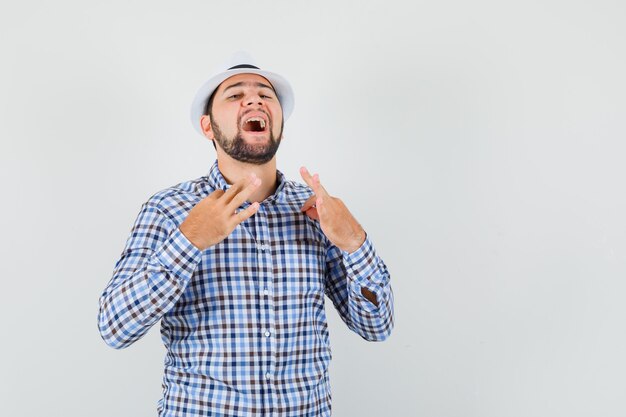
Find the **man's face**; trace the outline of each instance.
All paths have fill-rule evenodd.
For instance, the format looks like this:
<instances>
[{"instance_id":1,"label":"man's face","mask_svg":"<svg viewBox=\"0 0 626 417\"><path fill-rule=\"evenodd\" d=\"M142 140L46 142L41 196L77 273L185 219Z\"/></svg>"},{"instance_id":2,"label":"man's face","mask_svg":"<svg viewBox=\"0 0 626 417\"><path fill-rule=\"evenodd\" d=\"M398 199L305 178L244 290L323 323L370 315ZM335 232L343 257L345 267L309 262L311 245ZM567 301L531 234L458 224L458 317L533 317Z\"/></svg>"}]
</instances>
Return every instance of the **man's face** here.
<instances>
[{"instance_id":1,"label":"man's face","mask_svg":"<svg viewBox=\"0 0 626 417\"><path fill-rule=\"evenodd\" d=\"M256 74L239 74L229 78L220 84L214 95L210 116L202 116L201 123L204 132L210 138L214 138L218 145L230 156L238 161L259 164L263 164L271 160L274 156L282 139L283 121L282 109L277 96L268 80Z\"/></svg>"}]
</instances>

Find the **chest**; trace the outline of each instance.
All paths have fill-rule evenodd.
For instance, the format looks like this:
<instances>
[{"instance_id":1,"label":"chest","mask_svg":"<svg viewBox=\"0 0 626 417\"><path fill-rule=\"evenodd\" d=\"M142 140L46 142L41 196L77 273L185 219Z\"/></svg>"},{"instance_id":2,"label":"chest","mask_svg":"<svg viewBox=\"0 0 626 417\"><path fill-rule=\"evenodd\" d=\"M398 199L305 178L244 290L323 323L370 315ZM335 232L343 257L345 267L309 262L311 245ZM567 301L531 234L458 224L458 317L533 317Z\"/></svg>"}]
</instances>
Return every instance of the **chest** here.
<instances>
[{"instance_id":1,"label":"chest","mask_svg":"<svg viewBox=\"0 0 626 417\"><path fill-rule=\"evenodd\" d=\"M297 210L285 212L259 212L237 226L226 239L203 252L202 260L192 278L178 304L178 308L186 309L200 306L208 311L216 309L223 311L227 309L240 310L251 309L264 299L270 298L276 308L292 308L291 304L304 301L308 298L318 300L323 298L326 266L326 256L323 236L316 222Z\"/></svg>"}]
</instances>

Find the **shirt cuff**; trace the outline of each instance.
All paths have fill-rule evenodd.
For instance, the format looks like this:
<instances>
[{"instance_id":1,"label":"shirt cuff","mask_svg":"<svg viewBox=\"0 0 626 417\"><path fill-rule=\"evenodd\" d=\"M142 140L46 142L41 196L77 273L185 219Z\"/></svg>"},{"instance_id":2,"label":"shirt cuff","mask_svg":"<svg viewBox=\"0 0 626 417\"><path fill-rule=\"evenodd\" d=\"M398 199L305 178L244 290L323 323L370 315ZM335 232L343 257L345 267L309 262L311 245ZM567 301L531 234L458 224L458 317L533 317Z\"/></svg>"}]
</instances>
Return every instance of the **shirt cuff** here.
<instances>
[{"instance_id":1,"label":"shirt cuff","mask_svg":"<svg viewBox=\"0 0 626 417\"><path fill-rule=\"evenodd\" d=\"M202 251L190 242L177 226L170 235L157 252L156 257L163 267L172 272L178 277L184 281L190 280L201 259Z\"/></svg>"}]
</instances>

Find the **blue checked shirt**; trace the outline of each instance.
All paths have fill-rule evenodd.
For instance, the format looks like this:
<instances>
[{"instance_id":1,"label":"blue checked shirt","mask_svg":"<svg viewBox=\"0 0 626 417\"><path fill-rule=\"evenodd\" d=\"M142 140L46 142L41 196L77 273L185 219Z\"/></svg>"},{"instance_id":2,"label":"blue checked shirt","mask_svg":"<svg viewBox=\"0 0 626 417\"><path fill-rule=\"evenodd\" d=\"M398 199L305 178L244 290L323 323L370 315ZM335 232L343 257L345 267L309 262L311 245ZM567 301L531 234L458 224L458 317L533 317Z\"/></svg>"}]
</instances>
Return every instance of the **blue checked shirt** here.
<instances>
[{"instance_id":1,"label":"blue checked shirt","mask_svg":"<svg viewBox=\"0 0 626 417\"><path fill-rule=\"evenodd\" d=\"M206 176L178 184L154 194L143 204L109 282L99 300L99 331L106 344L118 349L127 347L142 337L157 322L161 319L161 336L166 349L162 386L164 394L157 404L158 416L331 416L331 396L328 368L332 356L325 312L325 294L329 298L348 327L368 341L384 341L394 328L393 297L388 270L367 236L361 247L352 253L340 250L326 238L317 221L300 212L300 208L313 192L308 186L288 180L277 170L278 189L262 202L256 214L239 224L225 240L205 250L199 250L178 229L192 207L216 189L226 190L230 187L218 170L217 159ZM366 299L360 291L363 286L376 295L378 306ZM239 207L244 210L250 203L246 201Z\"/></svg>"}]
</instances>

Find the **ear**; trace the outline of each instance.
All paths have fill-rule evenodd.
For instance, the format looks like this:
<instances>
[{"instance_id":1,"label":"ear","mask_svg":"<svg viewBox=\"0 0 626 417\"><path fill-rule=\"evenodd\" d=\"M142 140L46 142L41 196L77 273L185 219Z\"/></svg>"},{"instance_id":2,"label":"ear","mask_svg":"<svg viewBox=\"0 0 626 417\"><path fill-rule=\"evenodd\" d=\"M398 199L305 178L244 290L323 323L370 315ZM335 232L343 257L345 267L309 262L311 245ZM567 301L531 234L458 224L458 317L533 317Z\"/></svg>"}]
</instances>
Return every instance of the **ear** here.
<instances>
[{"instance_id":1,"label":"ear","mask_svg":"<svg viewBox=\"0 0 626 417\"><path fill-rule=\"evenodd\" d=\"M211 140L213 140L214 136L212 129L212 126L210 118L208 115L202 115L200 119L201 129L204 135Z\"/></svg>"}]
</instances>

